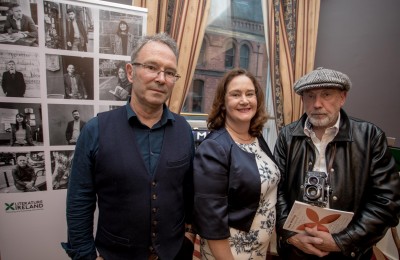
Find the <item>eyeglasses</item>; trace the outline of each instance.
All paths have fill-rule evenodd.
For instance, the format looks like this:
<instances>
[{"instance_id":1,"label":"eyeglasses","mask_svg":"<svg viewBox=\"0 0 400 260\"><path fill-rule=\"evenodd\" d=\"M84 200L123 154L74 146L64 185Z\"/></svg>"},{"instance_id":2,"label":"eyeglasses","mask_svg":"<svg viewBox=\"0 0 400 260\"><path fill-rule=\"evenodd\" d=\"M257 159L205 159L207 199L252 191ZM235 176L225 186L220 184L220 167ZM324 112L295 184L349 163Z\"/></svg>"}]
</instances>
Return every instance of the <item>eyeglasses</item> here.
<instances>
[{"instance_id":1,"label":"eyeglasses","mask_svg":"<svg viewBox=\"0 0 400 260\"><path fill-rule=\"evenodd\" d=\"M175 83L181 76L178 74L173 70L168 70L170 69L164 70L162 70L158 68L158 67L154 65L150 65L141 63L132 63L132 65L137 66L141 66L147 74L154 77L154 78L158 76L161 72L163 72L166 80L167 81L171 83Z\"/></svg>"}]
</instances>

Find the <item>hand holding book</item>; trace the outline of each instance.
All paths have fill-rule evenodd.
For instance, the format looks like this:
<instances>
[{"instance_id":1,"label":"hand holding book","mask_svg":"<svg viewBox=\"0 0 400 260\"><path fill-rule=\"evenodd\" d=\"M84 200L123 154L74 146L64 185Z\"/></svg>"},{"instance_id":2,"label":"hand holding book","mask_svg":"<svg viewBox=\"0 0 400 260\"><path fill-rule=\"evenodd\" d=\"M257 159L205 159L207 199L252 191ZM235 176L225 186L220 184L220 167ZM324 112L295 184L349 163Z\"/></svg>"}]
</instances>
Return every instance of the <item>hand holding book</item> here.
<instances>
[{"instance_id":1,"label":"hand holding book","mask_svg":"<svg viewBox=\"0 0 400 260\"><path fill-rule=\"evenodd\" d=\"M327 232L332 234L337 233L347 227L353 217L354 213L327 208L322 208L317 206L313 206L296 200L287 218L283 228L287 230L293 231L298 233L303 232L306 227L312 228L317 226L317 230Z\"/></svg>"},{"instance_id":2,"label":"hand holding book","mask_svg":"<svg viewBox=\"0 0 400 260\"><path fill-rule=\"evenodd\" d=\"M127 100L128 96L130 93L123 88L119 86L116 86L114 91L112 90L108 91L118 98L122 100Z\"/></svg>"}]
</instances>

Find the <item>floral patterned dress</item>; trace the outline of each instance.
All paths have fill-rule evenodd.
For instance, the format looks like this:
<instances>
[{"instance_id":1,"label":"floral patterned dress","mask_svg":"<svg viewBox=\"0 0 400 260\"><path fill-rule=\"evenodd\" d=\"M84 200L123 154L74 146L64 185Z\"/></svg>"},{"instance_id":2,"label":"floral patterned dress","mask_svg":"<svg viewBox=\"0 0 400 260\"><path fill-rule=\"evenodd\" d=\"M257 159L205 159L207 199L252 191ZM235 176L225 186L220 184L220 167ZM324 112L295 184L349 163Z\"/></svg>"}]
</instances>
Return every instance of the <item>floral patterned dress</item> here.
<instances>
[{"instance_id":1,"label":"floral patterned dress","mask_svg":"<svg viewBox=\"0 0 400 260\"><path fill-rule=\"evenodd\" d=\"M236 260L259 260L265 260L270 240L275 226L276 214L275 206L277 199L277 188L280 178L279 168L275 164L260 147L256 137L255 141L249 144L244 144L236 143L244 151L255 154L261 181L261 192L259 204L257 211L249 232L241 231L230 227L230 234L229 241L232 253L235 259ZM200 248L202 259L209 260L215 259L212 254L206 239L201 239L201 243Z\"/></svg>"}]
</instances>

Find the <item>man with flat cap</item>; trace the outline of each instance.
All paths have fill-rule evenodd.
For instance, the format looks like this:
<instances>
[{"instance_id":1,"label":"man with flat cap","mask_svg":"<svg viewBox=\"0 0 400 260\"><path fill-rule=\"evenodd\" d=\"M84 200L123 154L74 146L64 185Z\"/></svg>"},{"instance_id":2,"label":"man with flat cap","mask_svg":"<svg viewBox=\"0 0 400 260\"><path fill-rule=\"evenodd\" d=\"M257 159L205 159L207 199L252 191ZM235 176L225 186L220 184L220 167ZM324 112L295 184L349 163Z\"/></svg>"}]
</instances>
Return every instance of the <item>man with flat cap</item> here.
<instances>
[{"instance_id":1,"label":"man with flat cap","mask_svg":"<svg viewBox=\"0 0 400 260\"><path fill-rule=\"evenodd\" d=\"M294 85L294 91L300 95L306 112L300 119L286 126L280 131L274 152L274 156L282 174L278 195L277 210L277 226L278 252L282 259L361 259L371 259L373 246L384 236L388 228L398 225L400 209L400 187L399 174L395 168L395 162L388 148L385 133L374 124L348 116L342 108L352 84L348 76L338 71L322 68L318 68L298 80ZM313 228L305 228L305 232L298 233L282 229L293 204L296 200L310 204L354 213L352 220L342 231L332 234ZM311 177L319 183L314 186L321 190L315 194L307 189Z\"/></svg>"}]
</instances>

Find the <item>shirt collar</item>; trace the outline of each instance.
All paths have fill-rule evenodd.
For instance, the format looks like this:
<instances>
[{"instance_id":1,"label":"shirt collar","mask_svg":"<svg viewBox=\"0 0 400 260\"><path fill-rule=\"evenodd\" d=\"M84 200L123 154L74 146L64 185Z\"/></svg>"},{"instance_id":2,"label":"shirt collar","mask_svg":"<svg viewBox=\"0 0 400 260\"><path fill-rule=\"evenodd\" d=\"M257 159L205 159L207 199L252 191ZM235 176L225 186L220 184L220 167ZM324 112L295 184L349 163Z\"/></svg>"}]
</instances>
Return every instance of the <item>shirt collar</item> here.
<instances>
[{"instance_id":1,"label":"shirt collar","mask_svg":"<svg viewBox=\"0 0 400 260\"><path fill-rule=\"evenodd\" d=\"M336 136L339 130L340 120L340 116L341 118L340 112L339 114L336 123L331 127L330 127L325 130L325 134L328 131L334 131L334 136ZM309 138L312 131L313 133L312 126L311 122L310 122L308 117L307 116L304 126L304 132Z\"/></svg>"},{"instance_id":2,"label":"shirt collar","mask_svg":"<svg viewBox=\"0 0 400 260\"><path fill-rule=\"evenodd\" d=\"M168 121L173 122L175 121L174 115L173 114L164 103L163 105L163 113L160 121L154 126L162 126L166 124L167 124ZM139 118L138 118L136 113L133 110L130 105L131 98L130 97L127 101L126 105L127 115L127 119L129 122L133 122L132 120L135 118L137 122L140 122Z\"/></svg>"}]
</instances>

